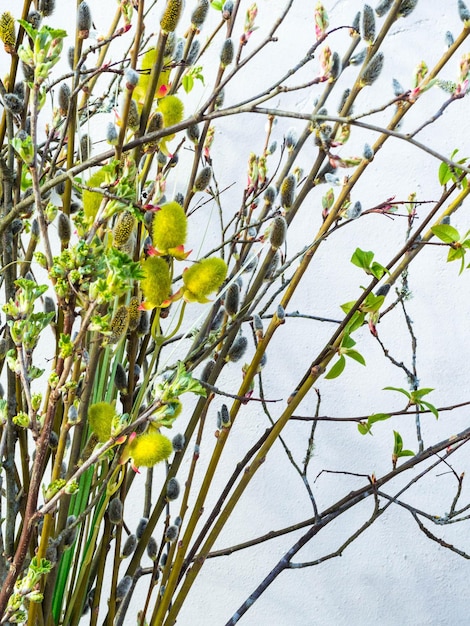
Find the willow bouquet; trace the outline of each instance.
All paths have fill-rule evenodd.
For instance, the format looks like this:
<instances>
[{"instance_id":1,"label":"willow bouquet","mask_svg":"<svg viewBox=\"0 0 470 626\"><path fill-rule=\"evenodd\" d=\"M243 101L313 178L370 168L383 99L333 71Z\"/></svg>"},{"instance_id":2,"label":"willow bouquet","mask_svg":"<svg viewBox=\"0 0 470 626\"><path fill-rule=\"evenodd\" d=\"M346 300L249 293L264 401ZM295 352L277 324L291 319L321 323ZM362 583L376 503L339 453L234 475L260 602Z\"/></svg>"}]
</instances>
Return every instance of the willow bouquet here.
<instances>
[{"instance_id":1,"label":"willow bouquet","mask_svg":"<svg viewBox=\"0 0 470 626\"><path fill-rule=\"evenodd\" d=\"M326 2L302 8L292 0L276 3L277 10L245 1L124 0L108 4L114 13L107 24L94 18L90 2L67 3L72 16L58 28L53 0L27 1L0 16L2 59L0 146L2 269L0 444L1 494L0 624L46 625L110 624L168 625L193 618L194 585L203 581L209 560L222 562L220 584L228 599L215 619L236 624L286 569L310 569L342 553L393 506L403 510L431 540L467 559L470 555L444 538L446 527L466 520L463 449L470 437L470 425L457 434L440 416L469 403L438 406L418 369L417 328L408 311L413 268L425 254L466 272L470 235L449 222L466 206L470 168L460 149L460 126L445 126L455 148L450 154L420 137L459 107L468 93L470 12L462 1L452 3L460 32L442 32L442 53L432 64L416 58L405 85L391 75L387 56L392 35L411 45L401 26L412 20L418 0L384 0L374 7L357 1L357 15L328 15ZM289 507L290 521L277 528L262 504L247 514L261 532L241 534L227 547L231 526L259 477L273 498L280 488L267 469L272 458L283 459L307 504ZM366 361L375 348L395 407L375 406L363 416L351 398L341 418L323 395L341 387L376 384ZM391 164L391 141L434 163L434 187L428 189L405 170L393 194L360 197ZM248 581L253 592L231 595L232 562L224 556L266 547L262 577ZM348 441L335 464L336 489L323 491L314 479L328 469L316 452L332 425L343 428ZM364 517L330 551L318 543L325 528L365 501L371 503ZM433 489L438 467L449 472L447 494L429 511L412 498L417 483ZM300 14L309 33L309 48L300 51L288 24ZM297 57L288 68L269 60L282 45ZM404 338L407 354L391 354L390 327ZM322 275L330 287L312 298L308 287ZM273 558L268 545L283 537L282 558ZM354 461L351 443L364 453ZM289 504L289 488L280 496ZM298 438L289 439L294 424Z\"/></svg>"}]
</instances>

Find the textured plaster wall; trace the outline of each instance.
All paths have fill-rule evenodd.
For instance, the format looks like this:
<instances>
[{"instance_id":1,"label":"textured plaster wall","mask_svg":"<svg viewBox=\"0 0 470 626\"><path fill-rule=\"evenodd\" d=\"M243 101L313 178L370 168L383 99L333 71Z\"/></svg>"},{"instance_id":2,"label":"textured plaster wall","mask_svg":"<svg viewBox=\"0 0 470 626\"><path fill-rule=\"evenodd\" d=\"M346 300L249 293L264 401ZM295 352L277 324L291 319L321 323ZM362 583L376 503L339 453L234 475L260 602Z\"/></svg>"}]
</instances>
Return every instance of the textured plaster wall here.
<instances>
[{"instance_id":1,"label":"textured plaster wall","mask_svg":"<svg viewBox=\"0 0 470 626\"><path fill-rule=\"evenodd\" d=\"M392 507L339 558L335 558L316 567L283 573L240 622L248 626L395 626L468 625L468 562L426 539L403 509ZM410 285L414 295L408 306L418 340L418 368L423 386L436 388L431 400L437 405L468 400L469 390L466 356L470 349L468 323L470 308L468 272L457 278L457 267L445 264L444 252L431 248L420 255L411 272ZM376 217L359 222L323 247L315 267L290 308L330 317L338 316L338 305L356 296L360 275L347 261L356 246L374 250L379 261L386 261L405 236L402 221ZM217 626L224 624L299 535L293 534L225 559L208 560L178 621L183 626ZM287 525L313 514L302 484L279 445L271 452L215 546L221 548ZM455 0L421 0L413 15L397 24L385 47L386 66L375 88L361 95L355 110L366 109L392 96L391 77L408 86L415 65L423 59L432 67L444 48L444 31L460 32ZM381 474L389 469L392 425L384 424L374 437L359 437L356 427L321 423L317 430L317 444L309 475L320 510L363 483L359 478L324 473L314 481L322 469ZM321 384L323 415L357 415L402 408L401 399L381 389L386 385L407 386L402 374L382 359L378 346L365 328L358 338L369 367L351 364L339 379ZM439 196L436 160L397 141L390 141L372 165L375 175L356 187L354 195L366 208L393 196L403 200L413 191L430 200ZM226 94L226 104L262 90L274 74L289 68L313 43L313 10L316 3L296 0L289 18L279 31L278 40ZM245 116L243 122L228 120L218 126L213 155L219 177L227 184L235 183L226 202L237 206L246 174L241 166L252 150L261 151L264 139L261 119ZM292 323L274 340L265 377L267 397L287 398L309 358L304 323ZM421 141L448 155L458 144L466 157L469 147L468 101L464 99L420 135ZM327 528L295 558L309 561L336 549L371 514L373 502L368 500ZM240 454L268 425L258 405L238 421L229 445L225 475L229 475ZM443 516L452 499L453 477L440 468L441 477L432 482L432 489L410 491L423 509ZM426 442L437 441L468 426L468 410L442 415L438 422L428 415L424 421ZM402 318L391 318L379 326L381 336L397 359L409 361L410 351ZM305 203L301 224L294 228L300 247L320 224L319 194ZM325 1L332 25L349 23L362 5L361 0ZM286 429L285 438L299 462L303 457L308 427L297 421ZM90 2L98 35L105 32L116 1ZM315 91L293 93L281 102L303 113L312 110ZM74 1L61 2L51 22L73 32ZM467 527L457 526L435 530L450 542L470 550ZM276 17L285 3L280 0L258 0L260 25ZM416 107L402 131L436 110L443 97L438 91L435 100ZM290 125L301 129L303 124L281 119L274 132L279 144ZM346 153L361 152L366 135L355 131ZM398 424L404 439L414 441L414 425L403 421ZM468 210L464 209L453 223L465 231L469 226ZM313 394L300 406L299 413L311 414L316 406ZM332 326L317 325L318 345L330 335ZM465 453L452 459L459 472L466 468ZM345 50L339 33L330 40L331 47ZM300 164L307 168L315 152L313 145ZM445 73L451 80L457 74L457 59ZM312 71L308 65L301 76L308 81ZM203 449L199 470L209 460ZM261 39L262 28L253 35L253 44ZM373 121L379 125L384 118L379 115ZM234 386L239 379L239 372L233 374Z\"/></svg>"}]
</instances>

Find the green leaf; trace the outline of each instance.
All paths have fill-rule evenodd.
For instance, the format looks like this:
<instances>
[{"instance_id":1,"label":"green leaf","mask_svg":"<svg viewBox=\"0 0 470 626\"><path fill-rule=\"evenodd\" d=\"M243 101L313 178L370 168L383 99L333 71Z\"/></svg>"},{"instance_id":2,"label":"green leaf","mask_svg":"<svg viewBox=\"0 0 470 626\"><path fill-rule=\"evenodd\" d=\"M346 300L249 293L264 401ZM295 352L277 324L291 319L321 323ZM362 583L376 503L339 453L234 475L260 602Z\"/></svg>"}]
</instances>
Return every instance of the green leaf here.
<instances>
[{"instance_id":1,"label":"green leaf","mask_svg":"<svg viewBox=\"0 0 470 626\"><path fill-rule=\"evenodd\" d=\"M369 270L369 269L374 257L374 253L371 251L364 251L357 247L351 258L351 262L355 265L365 270Z\"/></svg>"},{"instance_id":2,"label":"green leaf","mask_svg":"<svg viewBox=\"0 0 470 626\"><path fill-rule=\"evenodd\" d=\"M345 334L341 342L341 348L345 348L348 349L353 347L356 343L350 336L349 334Z\"/></svg>"},{"instance_id":3,"label":"green leaf","mask_svg":"<svg viewBox=\"0 0 470 626\"><path fill-rule=\"evenodd\" d=\"M374 277L380 280L386 272L387 271L385 267L380 264L376 262L375 262L371 264L370 270Z\"/></svg>"},{"instance_id":4,"label":"green leaf","mask_svg":"<svg viewBox=\"0 0 470 626\"><path fill-rule=\"evenodd\" d=\"M411 402L415 402L425 396L434 391L434 388L419 388L421 389L413 390L410 395Z\"/></svg>"},{"instance_id":5,"label":"green leaf","mask_svg":"<svg viewBox=\"0 0 470 626\"><path fill-rule=\"evenodd\" d=\"M219 11L221 11L223 7L223 2L220 0L212 0L211 2L211 6L215 9Z\"/></svg>"},{"instance_id":6,"label":"green leaf","mask_svg":"<svg viewBox=\"0 0 470 626\"><path fill-rule=\"evenodd\" d=\"M458 231L452 226L447 224L440 224L432 227L431 226L431 230L435 236L445 243L453 243L460 240L460 235Z\"/></svg>"},{"instance_id":7,"label":"green leaf","mask_svg":"<svg viewBox=\"0 0 470 626\"><path fill-rule=\"evenodd\" d=\"M380 413L376 413L378 414L373 414L368 417L368 423L370 426L374 423L378 422L379 421L384 421L391 418L390 414Z\"/></svg>"},{"instance_id":8,"label":"green leaf","mask_svg":"<svg viewBox=\"0 0 470 626\"><path fill-rule=\"evenodd\" d=\"M334 192L332 188L327 191L327 193L323 196L322 201L322 208L327 210L330 209L334 202Z\"/></svg>"},{"instance_id":9,"label":"green leaf","mask_svg":"<svg viewBox=\"0 0 470 626\"><path fill-rule=\"evenodd\" d=\"M366 364L364 357L357 351L355 350L350 350L349 348L345 354L359 363L365 366Z\"/></svg>"},{"instance_id":10,"label":"green leaf","mask_svg":"<svg viewBox=\"0 0 470 626\"><path fill-rule=\"evenodd\" d=\"M369 434L373 434L371 432L371 427L368 423L360 422L357 426L359 433L363 435Z\"/></svg>"},{"instance_id":11,"label":"green leaf","mask_svg":"<svg viewBox=\"0 0 470 626\"><path fill-rule=\"evenodd\" d=\"M409 450L403 450L396 456L401 457L410 456L414 456L415 454L413 451Z\"/></svg>"},{"instance_id":12,"label":"green leaf","mask_svg":"<svg viewBox=\"0 0 470 626\"><path fill-rule=\"evenodd\" d=\"M366 314L360 311L356 311L353 315L351 319L348 323L345 328L345 333L351 334L363 326L365 320Z\"/></svg>"},{"instance_id":13,"label":"green leaf","mask_svg":"<svg viewBox=\"0 0 470 626\"><path fill-rule=\"evenodd\" d=\"M344 369L346 364L346 360L344 356L342 355L341 355L337 362L336 362L325 376L325 379L333 379L339 376L340 376Z\"/></svg>"},{"instance_id":14,"label":"green leaf","mask_svg":"<svg viewBox=\"0 0 470 626\"><path fill-rule=\"evenodd\" d=\"M403 445L403 441L401 436L398 432L394 430L393 432L394 434L394 455L398 457L402 451Z\"/></svg>"},{"instance_id":15,"label":"green leaf","mask_svg":"<svg viewBox=\"0 0 470 626\"><path fill-rule=\"evenodd\" d=\"M437 408L432 404L428 402L422 400L420 404L430 410L433 415L434 415L437 420L439 416Z\"/></svg>"},{"instance_id":16,"label":"green leaf","mask_svg":"<svg viewBox=\"0 0 470 626\"><path fill-rule=\"evenodd\" d=\"M452 174L449 167L447 163L443 162L442 162L439 167L438 173L438 177L440 185L443 186L448 183L451 178Z\"/></svg>"},{"instance_id":17,"label":"green leaf","mask_svg":"<svg viewBox=\"0 0 470 626\"><path fill-rule=\"evenodd\" d=\"M409 392L402 388L397 388L392 386L388 386L382 389L387 390L391 390L399 392L405 395L408 399L411 398L411 394Z\"/></svg>"},{"instance_id":18,"label":"green leaf","mask_svg":"<svg viewBox=\"0 0 470 626\"><path fill-rule=\"evenodd\" d=\"M385 300L385 296L381 295L377 295L370 293L366 298L361 307L361 311L371 313L377 312L380 308Z\"/></svg>"},{"instance_id":19,"label":"green leaf","mask_svg":"<svg viewBox=\"0 0 470 626\"><path fill-rule=\"evenodd\" d=\"M185 74L182 79L182 85L186 93L189 93L192 89L194 85L194 81L193 77L189 74Z\"/></svg>"}]
</instances>

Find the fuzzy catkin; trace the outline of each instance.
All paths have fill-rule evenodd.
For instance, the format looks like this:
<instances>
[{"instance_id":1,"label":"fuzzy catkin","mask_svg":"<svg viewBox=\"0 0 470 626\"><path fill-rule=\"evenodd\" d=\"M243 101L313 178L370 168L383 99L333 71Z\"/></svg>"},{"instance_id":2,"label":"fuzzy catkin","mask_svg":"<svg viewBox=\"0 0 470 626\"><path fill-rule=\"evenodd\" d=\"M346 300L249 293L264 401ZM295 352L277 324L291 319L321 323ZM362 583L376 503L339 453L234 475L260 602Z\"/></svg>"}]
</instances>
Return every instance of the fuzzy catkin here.
<instances>
[{"instance_id":1,"label":"fuzzy catkin","mask_svg":"<svg viewBox=\"0 0 470 626\"><path fill-rule=\"evenodd\" d=\"M184 3L183 0L168 0L167 5L161 19L160 24L162 31L169 33L175 31L181 15Z\"/></svg>"}]
</instances>

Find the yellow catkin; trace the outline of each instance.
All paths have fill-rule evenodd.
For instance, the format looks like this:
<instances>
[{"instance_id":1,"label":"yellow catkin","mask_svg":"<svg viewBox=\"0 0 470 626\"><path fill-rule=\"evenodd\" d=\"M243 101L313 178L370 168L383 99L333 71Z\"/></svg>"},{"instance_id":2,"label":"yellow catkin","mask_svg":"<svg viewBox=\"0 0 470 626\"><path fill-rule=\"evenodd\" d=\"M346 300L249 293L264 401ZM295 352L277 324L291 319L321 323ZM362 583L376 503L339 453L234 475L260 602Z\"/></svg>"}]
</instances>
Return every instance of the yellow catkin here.
<instances>
[{"instance_id":1,"label":"yellow catkin","mask_svg":"<svg viewBox=\"0 0 470 626\"><path fill-rule=\"evenodd\" d=\"M139 310L140 302L139 297L132 297L130 301L128 306L129 320L129 330L132 331L136 330L139 324L141 315L141 311Z\"/></svg>"},{"instance_id":2,"label":"yellow catkin","mask_svg":"<svg viewBox=\"0 0 470 626\"><path fill-rule=\"evenodd\" d=\"M173 32L176 28L180 18L184 4L183 0L168 0L166 7L161 19L160 24L162 31L168 33Z\"/></svg>"},{"instance_id":3,"label":"yellow catkin","mask_svg":"<svg viewBox=\"0 0 470 626\"><path fill-rule=\"evenodd\" d=\"M113 230L113 245L119 248L127 243L132 234L136 224L136 220L130 211L125 211L119 215L119 216Z\"/></svg>"},{"instance_id":4,"label":"yellow catkin","mask_svg":"<svg viewBox=\"0 0 470 626\"><path fill-rule=\"evenodd\" d=\"M4 44L5 50L10 54L14 53L16 37L15 28L15 22L13 17L9 11L3 13L0 17L0 37Z\"/></svg>"},{"instance_id":5,"label":"yellow catkin","mask_svg":"<svg viewBox=\"0 0 470 626\"><path fill-rule=\"evenodd\" d=\"M128 307L122 304L117 310L115 314L111 323L111 333L108 338L109 343L117 343L127 330L129 322L129 314Z\"/></svg>"}]
</instances>

